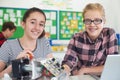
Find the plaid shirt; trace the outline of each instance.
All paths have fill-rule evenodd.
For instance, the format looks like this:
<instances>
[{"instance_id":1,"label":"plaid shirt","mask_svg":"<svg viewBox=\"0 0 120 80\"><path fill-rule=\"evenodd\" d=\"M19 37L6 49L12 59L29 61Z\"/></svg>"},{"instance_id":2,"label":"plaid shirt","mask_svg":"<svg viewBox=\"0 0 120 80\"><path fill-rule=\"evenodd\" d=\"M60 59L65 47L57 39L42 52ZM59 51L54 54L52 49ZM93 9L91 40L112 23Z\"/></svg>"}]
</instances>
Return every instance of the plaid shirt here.
<instances>
[{"instance_id":1,"label":"plaid shirt","mask_svg":"<svg viewBox=\"0 0 120 80\"><path fill-rule=\"evenodd\" d=\"M1 47L3 43L7 40L2 33L1 31L0 34L0 47Z\"/></svg>"},{"instance_id":2,"label":"plaid shirt","mask_svg":"<svg viewBox=\"0 0 120 80\"><path fill-rule=\"evenodd\" d=\"M73 71L77 69L78 70L83 66L89 67L90 66L96 66L103 65L105 62L107 55L116 54L118 54L118 47L117 42L116 35L114 30L110 28L103 28L102 32L101 33L98 38L94 41L91 40L88 36L86 31L84 32L74 34L72 38L69 43L68 48L68 49L65 56L63 62L62 60L62 65L65 64L67 64L72 70Z\"/></svg>"}]
</instances>

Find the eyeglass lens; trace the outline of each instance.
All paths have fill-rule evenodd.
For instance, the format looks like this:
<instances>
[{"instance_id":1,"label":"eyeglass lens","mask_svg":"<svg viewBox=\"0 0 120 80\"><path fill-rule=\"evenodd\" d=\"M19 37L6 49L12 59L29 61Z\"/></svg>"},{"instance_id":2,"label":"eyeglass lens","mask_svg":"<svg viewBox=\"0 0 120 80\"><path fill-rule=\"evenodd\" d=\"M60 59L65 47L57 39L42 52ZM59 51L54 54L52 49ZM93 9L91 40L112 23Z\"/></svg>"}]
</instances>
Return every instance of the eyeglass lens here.
<instances>
[{"instance_id":1,"label":"eyeglass lens","mask_svg":"<svg viewBox=\"0 0 120 80\"><path fill-rule=\"evenodd\" d=\"M89 19L85 19L83 20L84 24L89 25L93 22L95 25L101 24L102 23L102 19L95 19L93 20Z\"/></svg>"}]
</instances>

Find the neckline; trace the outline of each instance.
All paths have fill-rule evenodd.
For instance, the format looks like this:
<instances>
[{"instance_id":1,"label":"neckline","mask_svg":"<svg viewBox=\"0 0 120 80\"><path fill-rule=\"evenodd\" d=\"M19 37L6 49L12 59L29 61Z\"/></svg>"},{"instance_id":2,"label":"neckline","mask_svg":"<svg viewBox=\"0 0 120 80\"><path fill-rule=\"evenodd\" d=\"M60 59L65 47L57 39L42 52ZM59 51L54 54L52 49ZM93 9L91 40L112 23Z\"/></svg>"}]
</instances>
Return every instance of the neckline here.
<instances>
[{"instance_id":1,"label":"neckline","mask_svg":"<svg viewBox=\"0 0 120 80\"><path fill-rule=\"evenodd\" d=\"M21 44L19 39L17 39L20 46L23 51L24 49ZM37 39L36 46L34 49L34 50L31 51L33 52L37 49L37 45L38 41Z\"/></svg>"}]
</instances>

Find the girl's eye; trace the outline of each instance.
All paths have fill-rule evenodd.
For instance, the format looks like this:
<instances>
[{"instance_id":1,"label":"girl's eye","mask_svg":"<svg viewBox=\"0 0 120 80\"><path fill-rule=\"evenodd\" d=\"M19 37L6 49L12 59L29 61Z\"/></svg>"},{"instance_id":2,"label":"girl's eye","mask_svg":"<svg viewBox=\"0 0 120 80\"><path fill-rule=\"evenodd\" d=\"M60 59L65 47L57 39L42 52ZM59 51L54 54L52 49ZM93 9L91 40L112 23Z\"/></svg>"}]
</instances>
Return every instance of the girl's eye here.
<instances>
[{"instance_id":1,"label":"girl's eye","mask_svg":"<svg viewBox=\"0 0 120 80\"><path fill-rule=\"evenodd\" d=\"M44 27L44 24L38 24L42 27Z\"/></svg>"}]
</instances>

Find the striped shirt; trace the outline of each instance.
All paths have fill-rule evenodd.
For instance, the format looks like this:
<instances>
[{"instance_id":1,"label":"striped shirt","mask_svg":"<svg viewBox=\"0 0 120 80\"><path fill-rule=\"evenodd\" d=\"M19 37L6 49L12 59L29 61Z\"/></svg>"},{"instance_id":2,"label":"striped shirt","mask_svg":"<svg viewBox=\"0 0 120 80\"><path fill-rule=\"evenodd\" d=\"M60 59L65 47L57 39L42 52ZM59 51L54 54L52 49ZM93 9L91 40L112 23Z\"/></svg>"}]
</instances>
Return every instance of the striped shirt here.
<instances>
[{"instance_id":1,"label":"striped shirt","mask_svg":"<svg viewBox=\"0 0 120 80\"><path fill-rule=\"evenodd\" d=\"M88 36L86 31L84 32L74 34L68 45L68 49L65 56L63 62L62 60L62 65L65 64L66 64L73 70L71 71L78 70L83 66L89 67L90 66L96 66L103 65L105 62L107 55L116 54L118 54L118 47L117 42L116 35L114 30L110 28L103 28L102 32L101 33L98 38L94 41L91 40Z\"/></svg>"},{"instance_id":2,"label":"striped shirt","mask_svg":"<svg viewBox=\"0 0 120 80\"><path fill-rule=\"evenodd\" d=\"M3 45L1 46L0 51L0 61L2 61L6 63L7 65L11 64L11 61L15 59L16 59L16 58L19 54L19 53L23 51L23 48L22 48L18 39L12 39L14 40L9 40L5 41ZM45 37L41 38L37 40L37 45L33 52L34 58L45 58L47 55L48 54L52 52L51 49L51 48L48 41Z\"/></svg>"}]
</instances>

